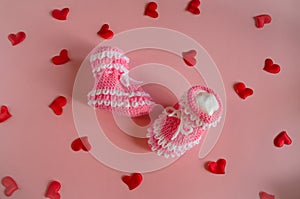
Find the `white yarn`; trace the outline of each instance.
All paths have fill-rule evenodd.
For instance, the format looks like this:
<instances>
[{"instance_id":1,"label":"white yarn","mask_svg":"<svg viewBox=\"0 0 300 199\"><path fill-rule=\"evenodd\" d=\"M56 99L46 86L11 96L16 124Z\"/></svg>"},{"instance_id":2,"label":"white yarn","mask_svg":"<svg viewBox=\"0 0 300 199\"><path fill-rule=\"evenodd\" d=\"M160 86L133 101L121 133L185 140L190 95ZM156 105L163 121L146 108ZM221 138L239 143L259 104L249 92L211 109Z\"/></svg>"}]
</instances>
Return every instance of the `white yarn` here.
<instances>
[{"instance_id":1,"label":"white yarn","mask_svg":"<svg viewBox=\"0 0 300 199\"><path fill-rule=\"evenodd\" d=\"M204 112L211 116L213 113L219 109L219 104L216 98L213 94L205 92L206 91L201 91L196 95L195 99L197 104L203 112Z\"/></svg>"},{"instance_id":2,"label":"white yarn","mask_svg":"<svg viewBox=\"0 0 300 199\"><path fill-rule=\"evenodd\" d=\"M122 53L114 51L103 51L98 53L97 53L90 56L90 62L92 62L96 60L97 59L101 60L102 59L106 57L111 58L113 57L117 59L122 59L126 60L126 61L128 64L130 59Z\"/></svg>"}]
</instances>

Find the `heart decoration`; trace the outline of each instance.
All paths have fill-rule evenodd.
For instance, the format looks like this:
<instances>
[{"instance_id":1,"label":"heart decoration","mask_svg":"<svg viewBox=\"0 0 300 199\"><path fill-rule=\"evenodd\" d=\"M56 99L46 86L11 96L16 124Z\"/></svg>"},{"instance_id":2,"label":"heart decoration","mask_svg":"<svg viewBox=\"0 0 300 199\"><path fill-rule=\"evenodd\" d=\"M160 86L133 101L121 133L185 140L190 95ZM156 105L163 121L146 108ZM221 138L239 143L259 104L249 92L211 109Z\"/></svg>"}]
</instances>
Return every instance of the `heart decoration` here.
<instances>
[{"instance_id":1,"label":"heart decoration","mask_svg":"<svg viewBox=\"0 0 300 199\"><path fill-rule=\"evenodd\" d=\"M182 55L183 59L185 63L189 66L194 66L196 64L196 60L195 57L197 53L196 50L189 50L191 51L183 52Z\"/></svg>"},{"instance_id":2,"label":"heart decoration","mask_svg":"<svg viewBox=\"0 0 300 199\"><path fill-rule=\"evenodd\" d=\"M133 173L132 175L128 176L124 176L122 177L122 181L128 186L129 190L133 190L134 189L140 185L143 179L142 175L139 173Z\"/></svg>"},{"instance_id":3,"label":"heart decoration","mask_svg":"<svg viewBox=\"0 0 300 199\"><path fill-rule=\"evenodd\" d=\"M0 114L0 123L4 122L5 121L11 117L12 116L9 111L7 106L3 105L2 107L1 105Z\"/></svg>"},{"instance_id":4,"label":"heart decoration","mask_svg":"<svg viewBox=\"0 0 300 199\"><path fill-rule=\"evenodd\" d=\"M191 0L188 4L186 10L195 15L199 15L200 14L200 10L199 8L200 4L200 0Z\"/></svg>"},{"instance_id":5,"label":"heart decoration","mask_svg":"<svg viewBox=\"0 0 300 199\"><path fill-rule=\"evenodd\" d=\"M63 112L63 107L66 105L67 101L65 97L64 96L60 96L55 99L53 101L49 106L53 111L56 115L61 115Z\"/></svg>"},{"instance_id":6,"label":"heart decoration","mask_svg":"<svg viewBox=\"0 0 300 199\"><path fill-rule=\"evenodd\" d=\"M275 199L275 196L267 193L265 192L261 192L259 193L260 199Z\"/></svg>"},{"instance_id":7,"label":"heart decoration","mask_svg":"<svg viewBox=\"0 0 300 199\"><path fill-rule=\"evenodd\" d=\"M279 65L278 64L274 64L272 59L271 58L267 58L265 61L265 65L263 69L268 72L274 74L276 74L280 72L280 70L281 70Z\"/></svg>"},{"instance_id":8,"label":"heart decoration","mask_svg":"<svg viewBox=\"0 0 300 199\"><path fill-rule=\"evenodd\" d=\"M68 56L68 51L66 49L62 49L64 50L61 50L59 55L53 57L52 59L52 63L56 65L61 65L66 63L70 61L70 58Z\"/></svg>"},{"instance_id":9,"label":"heart decoration","mask_svg":"<svg viewBox=\"0 0 300 199\"><path fill-rule=\"evenodd\" d=\"M26 33L21 31L16 34L15 34L12 33L8 35L8 38L12 45L13 46L14 46L20 43L25 40L26 36Z\"/></svg>"},{"instance_id":10,"label":"heart decoration","mask_svg":"<svg viewBox=\"0 0 300 199\"><path fill-rule=\"evenodd\" d=\"M4 194L7 196L11 196L15 191L19 189L17 184L13 178L9 176L7 176L3 178L1 182L3 183L1 184L5 187L4 192Z\"/></svg>"},{"instance_id":11,"label":"heart decoration","mask_svg":"<svg viewBox=\"0 0 300 199\"><path fill-rule=\"evenodd\" d=\"M144 13L144 15L154 18L157 18L158 16L157 8L158 6L156 2L149 2L146 6Z\"/></svg>"},{"instance_id":12,"label":"heart decoration","mask_svg":"<svg viewBox=\"0 0 300 199\"><path fill-rule=\"evenodd\" d=\"M60 195L59 191L61 187L61 186L60 182L56 181L52 181L48 186L47 191L46 189L45 197L52 199L60 199Z\"/></svg>"},{"instance_id":13,"label":"heart decoration","mask_svg":"<svg viewBox=\"0 0 300 199\"><path fill-rule=\"evenodd\" d=\"M225 172L226 160L224 159L218 159L217 162L215 162L211 161L207 163L207 170L211 172L211 173L218 174L225 174Z\"/></svg>"},{"instance_id":14,"label":"heart decoration","mask_svg":"<svg viewBox=\"0 0 300 199\"><path fill-rule=\"evenodd\" d=\"M87 152L88 151L91 149L91 146L88 141L88 137L86 136L82 137L76 139L72 142L71 147L74 150L72 151L77 151L82 150Z\"/></svg>"},{"instance_id":15,"label":"heart decoration","mask_svg":"<svg viewBox=\"0 0 300 199\"><path fill-rule=\"evenodd\" d=\"M105 39L111 39L114 35L113 31L109 29L109 25L108 24L104 24L101 28L97 33L98 35Z\"/></svg>"},{"instance_id":16,"label":"heart decoration","mask_svg":"<svg viewBox=\"0 0 300 199\"><path fill-rule=\"evenodd\" d=\"M286 132L287 131L283 131L277 135L274 139L274 145L277 147L283 147L284 143L286 145L290 145L292 143L292 139L290 138Z\"/></svg>"},{"instance_id":17,"label":"heart decoration","mask_svg":"<svg viewBox=\"0 0 300 199\"><path fill-rule=\"evenodd\" d=\"M253 90L251 88L247 88L243 82L239 82L235 84L234 87L235 92L238 94L240 98L245 99L253 94Z\"/></svg>"},{"instance_id":18,"label":"heart decoration","mask_svg":"<svg viewBox=\"0 0 300 199\"><path fill-rule=\"evenodd\" d=\"M62 10L56 9L55 8L52 12L52 16L56 19L61 20L66 20L67 18L67 16L69 12L69 8L63 8Z\"/></svg>"},{"instance_id":19,"label":"heart decoration","mask_svg":"<svg viewBox=\"0 0 300 199\"><path fill-rule=\"evenodd\" d=\"M255 23L257 28L263 28L265 24L267 24L271 23L272 19L270 15L266 14L261 14L263 15L259 15L254 17Z\"/></svg>"}]
</instances>

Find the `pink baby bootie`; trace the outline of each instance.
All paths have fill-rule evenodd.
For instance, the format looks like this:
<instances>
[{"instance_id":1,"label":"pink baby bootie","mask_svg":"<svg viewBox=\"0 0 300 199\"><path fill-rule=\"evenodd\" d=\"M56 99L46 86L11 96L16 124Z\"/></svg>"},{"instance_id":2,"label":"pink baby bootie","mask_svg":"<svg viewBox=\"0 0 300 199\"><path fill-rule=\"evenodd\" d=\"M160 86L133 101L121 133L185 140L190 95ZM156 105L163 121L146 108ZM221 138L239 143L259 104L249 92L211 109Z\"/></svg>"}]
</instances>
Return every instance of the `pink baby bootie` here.
<instances>
[{"instance_id":1,"label":"pink baby bootie","mask_svg":"<svg viewBox=\"0 0 300 199\"><path fill-rule=\"evenodd\" d=\"M112 47L99 47L93 53L90 58L90 62L95 80L94 86L92 90L88 95L88 104L94 108L113 112L123 116L136 117L149 114L150 111L154 104L151 96L140 87L141 83L129 77L129 66L128 68L129 59L120 49Z\"/></svg>"},{"instance_id":2,"label":"pink baby bootie","mask_svg":"<svg viewBox=\"0 0 300 199\"><path fill-rule=\"evenodd\" d=\"M184 154L188 150L199 143L203 133L208 130L211 126L215 126L220 121L222 113L222 103L220 97L212 90L203 86L193 86L184 94L179 102L172 107L167 107L154 122L150 128L148 128L148 142L152 151L156 152L159 156L170 157L178 157Z\"/></svg>"}]
</instances>

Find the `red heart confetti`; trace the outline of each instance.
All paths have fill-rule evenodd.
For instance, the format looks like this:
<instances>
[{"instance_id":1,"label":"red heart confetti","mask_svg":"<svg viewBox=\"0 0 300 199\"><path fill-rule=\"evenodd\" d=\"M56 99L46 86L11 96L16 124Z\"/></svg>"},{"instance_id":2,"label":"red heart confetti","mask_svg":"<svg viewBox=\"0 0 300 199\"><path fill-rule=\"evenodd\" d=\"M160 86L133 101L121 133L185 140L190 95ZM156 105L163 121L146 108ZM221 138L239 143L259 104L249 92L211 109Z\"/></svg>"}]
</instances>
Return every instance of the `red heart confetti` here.
<instances>
[{"instance_id":1,"label":"red heart confetti","mask_svg":"<svg viewBox=\"0 0 300 199\"><path fill-rule=\"evenodd\" d=\"M81 137L76 139L72 142L71 147L73 150L74 151L78 151L82 149L84 151L89 151L91 148L91 146L88 141L88 137L84 136L85 137Z\"/></svg>"},{"instance_id":2,"label":"red heart confetti","mask_svg":"<svg viewBox=\"0 0 300 199\"><path fill-rule=\"evenodd\" d=\"M26 36L26 33L21 31L16 34L11 33L11 34L8 35L8 38L12 45L14 46L20 43L25 40Z\"/></svg>"},{"instance_id":3,"label":"red heart confetti","mask_svg":"<svg viewBox=\"0 0 300 199\"><path fill-rule=\"evenodd\" d=\"M61 187L61 186L60 182L56 181L52 181L48 186L47 191L46 189L45 197L52 199L60 199L60 195L59 191Z\"/></svg>"},{"instance_id":4,"label":"red heart confetti","mask_svg":"<svg viewBox=\"0 0 300 199\"><path fill-rule=\"evenodd\" d=\"M61 50L59 55L53 57L52 59L52 63L56 65L61 65L66 63L70 61L70 58L68 56L68 51L66 49L62 49L64 50Z\"/></svg>"},{"instance_id":5,"label":"red heart confetti","mask_svg":"<svg viewBox=\"0 0 300 199\"><path fill-rule=\"evenodd\" d=\"M1 105L0 114L0 123L4 122L5 121L11 117L12 116L9 111L7 106L3 105L2 107Z\"/></svg>"},{"instance_id":6,"label":"red heart confetti","mask_svg":"<svg viewBox=\"0 0 300 199\"><path fill-rule=\"evenodd\" d=\"M196 50L189 50L191 51L183 52L182 55L183 59L185 63L189 66L194 66L196 64L196 60L195 57L197 53Z\"/></svg>"},{"instance_id":7,"label":"red heart confetti","mask_svg":"<svg viewBox=\"0 0 300 199\"><path fill-rule=\"evenodd\" d=\"M114 35L113 31L109 29L109 25L108 24L104 24L98 32L97 34L103 38L106 39L111 39Z\"/></svg>"},{"instance_id":8,"label":"red heart confetti","mask_svg":"<svg viewBox=\"0 0 300 199\"><path fill-rule=\"evenodd\" d=\"M272 59L271 58L267 58L265 61L265 65L263 69L268 72L271 73L276 74L280 72L280 66L278 64L274 64Z\"/></svg>"},{"instance_id":9,"label":"red heart confetti","mask_svg":"<svg viewBox=\"0 0 300 199\"><path fill-rule=\"evenodd\" d=\"M265 192L261 192L259 193L260 199L275 199L275 196L267 193Z\"/></svg>"},{"instance_id":10,"label":"red heart confetti","mask_svg":"<svg viewBox=\"0 0 300 199\"><path fill-rule=\"evenodd\" d=\"M4 192L4 194L7 196L11 196L17 189L18 191L18 186L14 179L12 177L8 176L5 177L1 179L3 180L1 181L3 186L5 187Z\"/></svg>"},{"instance_id":11,"label":"red heart confetti","mask_svg":"<svg viewBox=\"0 0 300 199\"><path fill-rule=\"evenodd\" d=\"M122 177L122 181L128 186L129 190L133 190L134 189L140 185L143 179L142 175L139 173L134 173L130 176L124 176Z\"/></svg>"},{"instance_id":12,"label":"red heart confetti","mask_svg":"<svg viewBox=\"0 0 300 199\"><path fill-rule=\"evenodd\" d=\"M156 2L149 2L146 6L145 8L144 15L154 18L157 18L158 16L158 12L156 10L158 6Z\"/></svg>"},{"instance_id":13,"label":"red heart confetti","mask_svg":"<svg viewBox=\"0 0 300 199\"><path fill-rule=\"evenodd\" d=\"M56 9L55 8L52 12L52 16L56 19L61 20L66 20L67 18L67 16L69 12L69 8L63 8L62 10Z\"/></svg>"},{"instance_id":14,"label":"red heart confetti","mask_svg":"<svg viewBox=\"0 0 300 199\"><path fill-rule=\"evenodd\" d=\"M225 174L225 172L226 160L224 159L220 159L218 160L216 161L218 162L209 161L207 164L207 170L215 174Z\"/></svg>"},{"instance_id":15,"label":"red heart confetti","mask_svg":"<svg viewBox=\"0 0 300 199\"><path fill-rule=\"evenodd\" d=\"M265 24L267 24L271 23L272 19L270 15L266 14L261 14L263 15L259 15L254 17L256 26L258 28L263 28Z\"/></svg>"},{"instance_id":16,"label":"red heart confetti","mask_svg":"<svg viewBox=\"0 0 300 199\"><path fill-rule=\"evenodd\" d=\"M287 131L283 131L277 135L274 139L274 145L277 147L282 147L284 144L289 145L292 143L292 139L290 138L286 132Z\"/></svg>"},{"instance_id":17,"label":"red heart confetti","mask_svg":"<svg viewBox=\"0 0 300 199\"><path fill-rule=\"evenodd\" d=\"M243 99L246 99L247 97L252 95L253 94L253 90L250 88L246 88L245 84L241 82L239 82L235 84L234 87L235 92Z\"/></svg>"},{"instance_id":18,"label":"red heart confetti","mask_svg":"<svg viewBox=\"0 0 300 199\"><path fill-rule=\"evenodd\" d=\"M62 107L66 105L67 101L65 97L64 96L60 96L55 99L53 101L49 106L53 111L56 115L61 115L63 113L63 109Z\"/></svg>"},{"instance_id":19,"label":"red heart confetti","mask_svg":"<svg viewBox=\"0 0 300 199\"><path fill-rule=\"evenodd\" d=\"M200 14L200 10L199 8L200 4L200 0L191 0L188 4L186 10L195 15L199 15Z\"/></svg>"}]
</instances>

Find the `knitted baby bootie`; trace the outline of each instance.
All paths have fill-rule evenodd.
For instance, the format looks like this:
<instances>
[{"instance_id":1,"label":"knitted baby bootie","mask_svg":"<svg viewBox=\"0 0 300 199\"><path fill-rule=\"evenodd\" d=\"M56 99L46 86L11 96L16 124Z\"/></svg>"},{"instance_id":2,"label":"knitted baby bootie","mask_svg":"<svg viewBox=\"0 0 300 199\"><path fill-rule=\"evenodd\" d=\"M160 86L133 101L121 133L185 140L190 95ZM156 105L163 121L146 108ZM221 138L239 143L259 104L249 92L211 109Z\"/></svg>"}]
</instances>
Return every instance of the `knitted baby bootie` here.
<instances>
[{"instance_id":1,"label":"knitted baby bootie","mask_svg":"<svg viewBox=\"0 0 300 199\"><path fill-rule=\"evenodd\" d=\"M203 133L208 130L211 126L215 126L220 121L222 112L222 103L220 97L212 90L203 86L193 86L184 94L179 102L172 107L167 107L154 122L148 130L147 137L149 138L148 141L152 151L156 152L159 156L170 157L178 157L184 154L188 150L199 143Z\"/></svg>"},{"instance_id":2,"label":"knitted baby bootie","mask_svg":"<svg viewBox=\"0 0 300 199\"><path fill-rule=\"evenodd\" d=\"M90 62L95 80L94 86L92 90L88 95L88 104L97 109L105 110L131 117L136 117L149 114L150 111L154 104L152 97L140 87L141 83L133 79L128 76L128 68L129 58L125 56L120 49L112 47L98 47L90 58Z\"/></svg>"}]
</instances>

